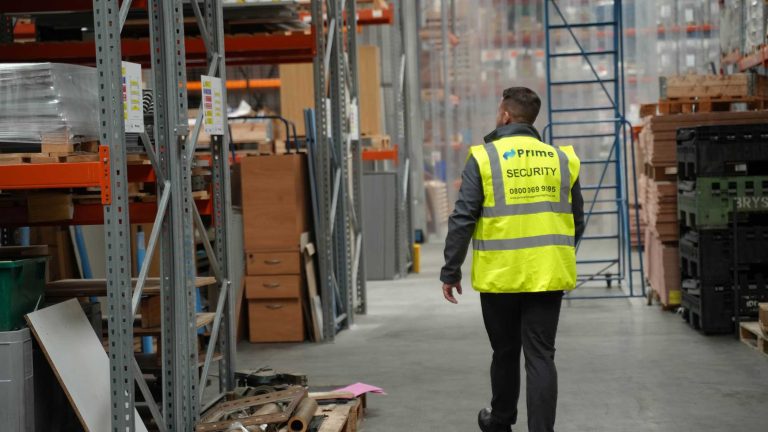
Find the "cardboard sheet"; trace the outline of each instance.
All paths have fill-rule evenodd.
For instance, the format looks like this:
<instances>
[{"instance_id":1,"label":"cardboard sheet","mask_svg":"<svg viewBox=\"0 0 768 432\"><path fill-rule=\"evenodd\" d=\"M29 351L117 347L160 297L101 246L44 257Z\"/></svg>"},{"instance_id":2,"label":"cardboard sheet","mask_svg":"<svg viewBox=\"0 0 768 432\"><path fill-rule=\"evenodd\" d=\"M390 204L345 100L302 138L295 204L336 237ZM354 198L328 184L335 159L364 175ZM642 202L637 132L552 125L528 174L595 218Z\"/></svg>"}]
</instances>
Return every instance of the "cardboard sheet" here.
<instances>
[{"instance_id":1,"label":"cardboard sheet","mask_svg":"<svg viewBox=\"0 0 768 432\"><path fill-rule=\"evenodd\" d=\"M86 431L99 432L111 430L110 392L110 372L109 359L99 338L95 333L77 300L73 299L29 314L26 317L36 339L43 349L47 359ZM135 431L146 432L147 429L139 415L135 410Z\"/></svg>"}]
</instances>

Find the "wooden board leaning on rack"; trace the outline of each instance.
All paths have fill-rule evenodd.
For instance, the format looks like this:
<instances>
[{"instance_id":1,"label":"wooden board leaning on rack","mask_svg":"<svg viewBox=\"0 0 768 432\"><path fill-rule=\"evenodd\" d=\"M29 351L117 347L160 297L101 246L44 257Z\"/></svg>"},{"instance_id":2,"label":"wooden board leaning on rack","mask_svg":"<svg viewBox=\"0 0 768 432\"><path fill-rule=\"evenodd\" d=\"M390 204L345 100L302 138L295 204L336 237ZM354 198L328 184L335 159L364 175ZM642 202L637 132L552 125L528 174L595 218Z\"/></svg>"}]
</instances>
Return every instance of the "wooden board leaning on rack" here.
<instances>
[{"instance_id":1,"label":"wooden board leaning on rack","mask_svg":"<svg viewBox=\"0 0 768 432\"><path fill-rule=\"evenodd\" d=\"M46 285L46 298L63 298L101 296L107 296L107 290L106 279L67 279L50 282ZM160 278L147 278L143 291L143 295L160 295ZM213 277L197 277L194 284L198 288L215 284L217 280ZM132 278L132 283L135 288L138 278Z\"/></svg>"}]
</instances>

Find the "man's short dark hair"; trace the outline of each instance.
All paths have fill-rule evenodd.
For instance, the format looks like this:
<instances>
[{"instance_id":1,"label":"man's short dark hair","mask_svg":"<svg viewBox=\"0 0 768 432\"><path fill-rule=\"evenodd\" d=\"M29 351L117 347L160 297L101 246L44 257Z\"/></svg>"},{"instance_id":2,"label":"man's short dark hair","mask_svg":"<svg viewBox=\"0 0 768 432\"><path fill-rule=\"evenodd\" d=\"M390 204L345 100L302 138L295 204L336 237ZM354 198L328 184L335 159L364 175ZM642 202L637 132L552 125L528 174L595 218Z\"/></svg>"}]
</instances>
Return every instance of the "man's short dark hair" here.
<instances>
[{"instance_id":1,"label":"man's short dark hair","mask_svg":"<svg viewBox=\"0 0 768 432\"><path fill-rule=\"evenodd\" d=\"M536 121L541 107L541 101L538 95L531 89L524 87L511 87L503 91L503 101L504 107L514 119L525 123L532 124Z\"/></svg>"}]
</instances>

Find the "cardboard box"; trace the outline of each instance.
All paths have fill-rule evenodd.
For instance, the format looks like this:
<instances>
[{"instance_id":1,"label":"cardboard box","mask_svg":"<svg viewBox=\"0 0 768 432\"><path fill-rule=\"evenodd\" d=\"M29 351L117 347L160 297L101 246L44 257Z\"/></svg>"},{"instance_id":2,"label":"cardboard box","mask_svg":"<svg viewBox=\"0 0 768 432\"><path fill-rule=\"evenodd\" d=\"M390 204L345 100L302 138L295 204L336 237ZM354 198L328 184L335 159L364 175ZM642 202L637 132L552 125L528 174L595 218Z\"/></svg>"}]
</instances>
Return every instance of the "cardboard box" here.
<instances>
[{"instance_id":1,"label":"cardboard box","mask_svg":"<svg viewBox=\"0 0 768 432\"><path fill-rule=\"evenodd\" d=\"M380 50L377 46L369 45L360 45L358 49L359 104L360 135L380 135L384 133L382 123L383 118L382 109L382 95Z\"/></svg>"},{"instance_id":2,"label":"cardboard box","mask_svg":"<svg viewBox=\"0 0 768 432\"><path fill-rule=\"evenodd\" d=\"M68 193L45 193L35 193L29 194L27 198L28 217L29 223L58 222L70 220L73 218L74 210L72 195Z\"/></svg>"},{"instance_id":3,"label":"cardboard box","mask_svg":"<svg viewBox=\"0 0 768 432\"><path fill-rule=\"evenodd\" d=\"M306 154L283 155L246 157L242 160L240 170L244 233L244 247L246 251L293 251L297 254L300 249L300 238L302 233L309 230L309 199Z\"/></svg>"},{"instance_id":4,"label":"cardboard box","mask_svg":"<svg viewBox=\"0 0 768 432\"><path fill-rule=\"evenodd\" d=\"M250 251L246 252L246 274L250 276L269 275L281 275L300 274L301 270L300 261L300 254L297 247L295 252L258 252Z\"/></svg>"},{"instance_id":5,"label":"cardboard box","mask_svg":"<svg viewBox=\"0 0 768 432\"><path fill-rule=\"evenodd\" d=\"M381 59L379 47L372 45L358 45L358 68L359 118L361 135L379 135L384 134L383 125L383 105L381 71ZM280 65L279 71L281 83L280 98L280 115L295 123L297 133L300 137L306 135L304 120L304 108L315 108L314 93L314 69L311 63ZM275 134L276 138L282 137L284 133L276 129Z\"/></svg>"},{"instance_id":6,"label":"cardboard box","mask_svg":"<svg viewBox=\"0 0 768 432\"><path fill-rule=\"evenodd\" d=\"M304 116L304 109L310 108L314 108L315 104L314 97L314 71L312 63L302 63L300 64L284 64L279 66L279 73L281 82L280 97L280 115L292 122L296 124L296 131L299 136L306 136Z\"/></svg>"},{"instance_id":7,"label":"cardboard box","mask_svg":"<svg viewBox=\"0 0 768 432\"><path fill-rule=\"evenodd\" d=\"M299 299L271 299L267 300L248 300L249 326L249 340L254 343L265 342L304 342L304 324L301 303Z\"/></svg>"},{"instance_id":8,"label":"cardboard box","mask_svg":"<svg viewBox=\"0 0 768 432\"><path fill-rule=\"evenodd\" d=\"M146 296L141 299L139 313L141 316L141 328L153 328L161 326L162 319L161 310L162 312L161 303L161 296Z\"/></svg>"}]
</instances>

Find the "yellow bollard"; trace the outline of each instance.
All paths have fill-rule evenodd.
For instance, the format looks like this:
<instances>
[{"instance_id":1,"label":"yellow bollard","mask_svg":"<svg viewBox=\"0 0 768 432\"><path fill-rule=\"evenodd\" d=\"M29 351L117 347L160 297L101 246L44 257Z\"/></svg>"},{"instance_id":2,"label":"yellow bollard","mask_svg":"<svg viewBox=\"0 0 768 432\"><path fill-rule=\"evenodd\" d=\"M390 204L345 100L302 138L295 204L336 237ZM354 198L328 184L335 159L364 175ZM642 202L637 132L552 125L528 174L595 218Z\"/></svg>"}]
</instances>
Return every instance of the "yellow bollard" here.
<instances>
[{"instance_id":1,"label":"yellow bollard","mask_svg":"<svg viewBox=\"0 0 768 432\"><path fill-rule=\"evenodd\" d=\"M412 272L415 273L420 273L420 259L421 245L419 244L414 244L413 247L413 259Z\"/></svg>"}]
</instances>

